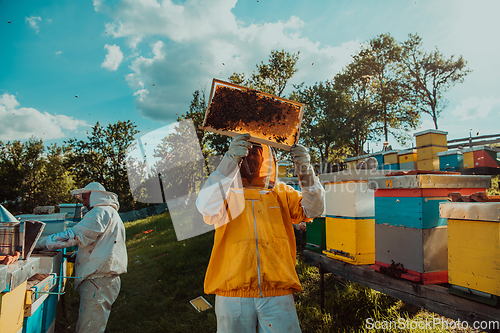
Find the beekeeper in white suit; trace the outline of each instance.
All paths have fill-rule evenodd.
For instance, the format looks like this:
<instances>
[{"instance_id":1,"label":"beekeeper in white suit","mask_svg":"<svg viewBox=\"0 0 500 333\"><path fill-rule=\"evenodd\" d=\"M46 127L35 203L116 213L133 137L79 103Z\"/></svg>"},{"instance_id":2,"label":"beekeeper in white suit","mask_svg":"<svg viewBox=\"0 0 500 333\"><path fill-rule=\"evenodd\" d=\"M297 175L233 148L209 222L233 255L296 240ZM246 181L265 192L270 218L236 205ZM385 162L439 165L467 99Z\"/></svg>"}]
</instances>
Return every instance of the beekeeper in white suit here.
<instances>
[{"instance_id":1,"label":"beekeeper in white suit","mask_svg":"<svg viewBox=\"0 0 500 333\"><path fill-rule=\"evenodd\" d=\"M126 238L124 225L118 213L119 204L117 195L106 191L101 184L94 182L81 189L74 190L70 193L81 201L90 210L77 225L60 233L51 235L39 242L37 248L44 248L50 250L54 250L77 245L78 249L75 264L75 289L79 290L80 296L80 306L76 332L84 332L93 333L105 331L111 308L119 293L121 285L120 275L127 272L127 255L125 242Z\"/></svg>"}]
</instances>

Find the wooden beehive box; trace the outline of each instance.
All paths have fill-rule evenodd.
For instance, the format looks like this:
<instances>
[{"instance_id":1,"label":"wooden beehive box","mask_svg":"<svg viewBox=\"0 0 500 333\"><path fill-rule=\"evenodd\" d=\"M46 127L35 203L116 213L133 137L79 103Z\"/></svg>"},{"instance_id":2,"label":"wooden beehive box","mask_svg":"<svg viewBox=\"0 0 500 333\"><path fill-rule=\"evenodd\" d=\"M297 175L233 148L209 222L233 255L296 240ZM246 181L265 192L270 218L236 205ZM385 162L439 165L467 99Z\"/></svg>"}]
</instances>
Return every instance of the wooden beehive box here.
<instances>
[{"instance_id":1,"label":"wooden beehive box","mask_svg":"<svg viewBox=\"0 0 500 333\"><path fill-rule=\"evenodd\" d=\"M307 224L306 229L306 243L305 248L314 252L321 253L326 247L326 236L325 217L318 217L313 219L313 221Z\"/></svg>"},{"instance_id":2,"label":"wooden beehive box","mask_svg":"<svg viewBox=\"0 0 500 333\"><path fill-rule=\"evenodd\" d=\"M375 214L374 203L374 190L367 187L368 178L383 177L390 171L384 170L362 170L352 169L333 173L319 174L320 180L323 184L325 189L325 215L329 217L344 217L351 218L358 217L373 218Z\"/></svg>"},{"instance_id":3,"label":"wooden beehive box","mask_svg":"<svg viewBox=\"0 0 500 333\"><path fill-rule=\"evenodd\" d=\"M428 129L430 130L426 130L419 132L415 133L414 135L416 139L416 147L437 146L442 146L447 147L447 136L448 132L432 129Z\"/></svg>"},{"instance_id":4,"label":"wooden beehive box","mask_svg":"<svg viewBox=\"0 0 500 333\"><path fill-rule=\"evenodd\" d=\"M375 220L372 218L338 218L326 217L326 248L323 253L331 258L336 259L356 265L371 264L375 263Z\"/></svg>"},{"instance_id":5,"label":"wooden beehive box","mask_svg":"<svg viewBox=\"0 0 500 333\"><path fill-rule=\"evenodd\" d=\"M283 98L219 80L213 79L209 103L201 129L219 134L233 137L239 134L247 133L251 135L251 141L257 142L289 151L293 144L298 142L304 107L304 104L289 100Z\"/></svg>"},{"instance_id":6,"label":"wooden beehive box","mask_svg":"<svg viewBox=\"0 0 500 333\"><path fill-rule=\"evenodd\" d=\"M399 169L402 170L414 170L416 166L416 163L417 153L415 149L410 149L408 150L399 151L398 153L398 157Z\"/></svg>"},{"instance_id":7,"label":"wooden beehive box","mask_svg":"<svg viewBox=\"0 0 500 333\"><path fill-rule=\"evenodd\" d=\"M440 171L452 171L459 170L463 169L463 155L461 151L457 149L453 149L446 151L437 153L439 160Z\"/></svg>"},{"instance_id":8,"label":"wooden beehive box","mask_svg":"<svg viewBox=\"0 0 500 333\"><path fill-rule=\"evenodd\" d=\"M491 176L471 176L456 174L423 174L415 170L412 175L390 175L383 178L370 179L368 183L370 187L375 189L375 264L373 268L380 271L398 270L392 264L401 265L407 271L399 277L426 284L447 282L447 233L446 220L439 216L439 203L447 201L447 197L450 192L458 192L465 196L479 191L483 191L491 186Z\"/></svg>"},{"instance_id":9,"label":"wooden beehive box","mask_svg":"<svg viewBox=\"0 0 500 333\"><path fill-rule=\"evenodd\" d=\"M448 202L440 204L440 215L448 220L448 261L449 283L466 288L494 295L500 296L500 202Z\"/></svg>"}]
</instances>

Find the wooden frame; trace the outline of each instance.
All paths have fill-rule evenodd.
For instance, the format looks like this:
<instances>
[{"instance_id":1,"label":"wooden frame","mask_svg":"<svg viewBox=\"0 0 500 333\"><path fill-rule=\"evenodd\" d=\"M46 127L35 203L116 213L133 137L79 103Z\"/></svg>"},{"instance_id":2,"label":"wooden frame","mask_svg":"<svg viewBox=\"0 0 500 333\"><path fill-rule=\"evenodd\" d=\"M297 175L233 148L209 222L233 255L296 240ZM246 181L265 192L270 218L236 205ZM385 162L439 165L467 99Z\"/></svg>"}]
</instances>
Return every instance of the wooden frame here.
<instances>
[{"instance_id":1,"label":"wooden frame","mask_svg":"<svg viewBox=\"0 0 500 333\"><path fill-rule=\"evenodd\" d=\"M270 94L249 89L249 88L219 80L214 78L212 84L210 95L209 103L205 113L203 125L200 129L223 135L234 137L239 134L248 133L251 135L250 141L268 145L285 150L290 150L293 144L298 143L300 133L300 129L304 108L304 104L289 100ZM224 87L245 92L249 92L256 93L259 97L273 100L290 105L298 111L298 118L294 128L291 133L288 133L284 142L279 142L271 136L275 134L265 135L261 132L256 132L242 126L233 130L223 130L215 128L209 124L207 124L207 119L210 113L213 99L219 87ZM273 128L281 130L285 130L285 127L281 126L269 126L270 131L273 132Z\"/></svg>"}]
</instances>

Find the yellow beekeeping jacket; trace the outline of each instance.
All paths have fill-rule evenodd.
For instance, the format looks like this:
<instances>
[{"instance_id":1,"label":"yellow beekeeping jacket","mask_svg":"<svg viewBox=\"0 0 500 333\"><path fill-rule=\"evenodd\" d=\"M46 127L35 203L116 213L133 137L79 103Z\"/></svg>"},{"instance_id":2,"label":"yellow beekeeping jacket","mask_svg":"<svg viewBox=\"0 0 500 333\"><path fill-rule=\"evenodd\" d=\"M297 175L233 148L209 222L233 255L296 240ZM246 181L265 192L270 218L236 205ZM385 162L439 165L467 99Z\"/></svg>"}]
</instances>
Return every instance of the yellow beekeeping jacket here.
<instances>
[{"instance_id":1,"label":"yellow beekeeping jacket","mask_svg":"<svg viewBox=\"0 0 500 333\"><path fill-rule=\"evenodd\" d=\"M225 197L223 206L215 215L204 213L203 204L197 202L198 209L203 213L205 222L216 226L213 248L204 283L205 293L231 297L260 297L281 296L302 290L295 268L296 250L293 222L309 220L302 206L302 193L283 183L275 183L276 160L269 159L273 162L264 163L260 177L248 184L244 178L240 187L231 187ZM269 151L265 145L263 156L272 156ZM224 169L224 159L218 169ZM218 194L216 189L211 196ZM263 185L268 180L270 185Z\"/></svg>"}]
</instances>

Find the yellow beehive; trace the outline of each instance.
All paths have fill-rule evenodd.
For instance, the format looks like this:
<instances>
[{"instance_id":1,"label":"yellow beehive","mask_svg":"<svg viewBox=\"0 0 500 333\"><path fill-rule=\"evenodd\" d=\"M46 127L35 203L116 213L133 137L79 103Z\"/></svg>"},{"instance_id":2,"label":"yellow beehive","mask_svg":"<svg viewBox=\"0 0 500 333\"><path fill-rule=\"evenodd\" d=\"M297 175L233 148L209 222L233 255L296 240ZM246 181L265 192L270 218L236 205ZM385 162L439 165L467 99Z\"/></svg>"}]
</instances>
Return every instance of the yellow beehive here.
<instances>
[{"instance_id":1,"label":"yellow beehive","mask_svg":"<svg viewBox=\"0 0 500 333\"><path fill-rule=\"evenodd\" d=\"M417 150L415 149L411 149L407 150L399 151L397 155L398 155L398 162L399 164L412 162L416 162L417 160Z\"/></svg>"},{"instance_id":2,"label":"yellow beehive","mask_svg":"<svg viewBox=\"0 0 500 333\"><path fill-rule=\"evenodd\" d=\"M431 158L433 159L421 160L417 161L417 169L420 170L439 170L439 159L437 158Z\"/></svg>"},{"instance_id":3,"label":"yellow beehive","mask_svg":"<svg viewBox=\"0 0 500 333\"><path fill-rule=\"evenodd\" d=\"M1 297L0 320L0 332L5 333L17 333L22 329L24 317L24 304L27 284L27 280L21 284L11 291L7 293L3 293Z\"/></svg>"},{"instance_id":4,"label":"yellow beehive","mask_svg":"<svg viewBox=\"0 0 500 333\"><path fill-rule=\"evenodd\" d=\"M352 170L356 169L355 168L359 158L357 157L353 157L349 158L346 158L345 161L347 168L347 169Z\"/></svg>"},{"instance_id":5,"label":"yellow beehive","mask_svg":"<svg viewBox=\"0 0 500 333\"><path fill-rule=\"evenodd\" d=\"M450 284L494 295L500 296L500 202L450 202L440 204L440 217L447 218L448 232L448 275Z\"/></svg>"},{"instance_id":6,"label":"yellow beehive","mask_svg":"<svg viewBox=\"0 0 500 333\"><path fill-rule=\"evenodd\" d=\"M388 151L383 153L384 164L397 164L398 162L398 151L396 150L391 150L393 151Z\"/></svg>"},{"instance_id":7,"label":"yellow beehive","mask_svg":"<svg viewBox=\"0 0 500 333\"><path fill-rule=\"evenodd\" d=\"M433 159L437 158L438 159L437 153L449 150L448 149L447 147L432 146L429 146L427 147L417 148L417 161Z\"/></svg>"},{"instance_id":8,"label":"yellow beehive","mask_svg":"<svg viewBox=\"0 0 500 333\"><path fill-rule=\"evenodd\" d=\"M375 219L358 219L338 218L326 217L326 250L323 252L329 257L357 265L371 264L375 264Z\"/></svg>"},{"instance_id":9,"label":"yellow beehive","mask_svg":"<svg viewBox=\"0 0 500 333\"><path fill-rule=\"evenodd\" d=\"M465 148L461 150L463 154L463 163L464 169L467 169L474 168L474 158L473 149L471 148Z\"/></svg>"},{"instance_id":10,"label":"yellow beehive","mask_svg":"<svg viewBox=\"0 0 500 333\"><path fill-rule=\"evenodd\" d=\"M431 130L433 129L415 133L414 135L416 138L416 148L422 147L429 146L447 146L447 132L438 130Z\"/></svg>"}]
</instances>

